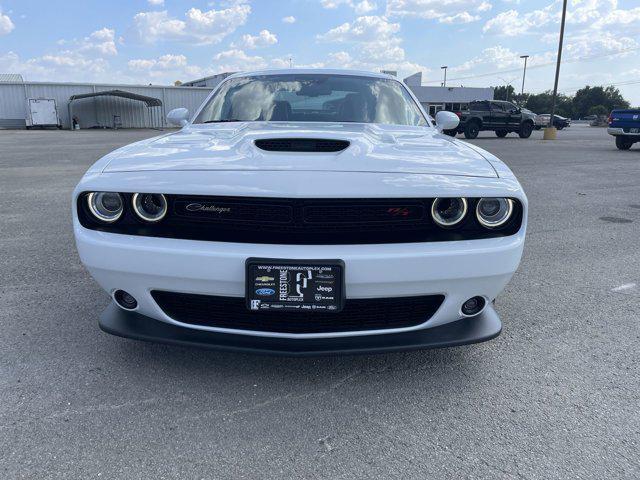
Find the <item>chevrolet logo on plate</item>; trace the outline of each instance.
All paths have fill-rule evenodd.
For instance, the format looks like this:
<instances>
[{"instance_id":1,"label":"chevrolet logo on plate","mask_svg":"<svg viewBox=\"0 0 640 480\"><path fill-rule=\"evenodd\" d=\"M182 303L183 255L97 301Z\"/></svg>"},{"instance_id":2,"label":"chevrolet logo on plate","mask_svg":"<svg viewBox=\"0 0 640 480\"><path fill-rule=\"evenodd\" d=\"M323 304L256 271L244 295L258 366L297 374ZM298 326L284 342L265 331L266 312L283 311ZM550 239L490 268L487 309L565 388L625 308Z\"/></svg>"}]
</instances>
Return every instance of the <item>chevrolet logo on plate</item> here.
<instances>
[{"instance_id":1,"label":"chevrolet logo on plate","mask_svg":"<svg viewBox=\"0 0 640 480\"><path fill-rule=\"evenodd\" d=\"M260 282L271 282L275 280L275 278L274 277L264 276L259 276L261 277L256 277L255 281Z\"/></svg>"}]
</instances>

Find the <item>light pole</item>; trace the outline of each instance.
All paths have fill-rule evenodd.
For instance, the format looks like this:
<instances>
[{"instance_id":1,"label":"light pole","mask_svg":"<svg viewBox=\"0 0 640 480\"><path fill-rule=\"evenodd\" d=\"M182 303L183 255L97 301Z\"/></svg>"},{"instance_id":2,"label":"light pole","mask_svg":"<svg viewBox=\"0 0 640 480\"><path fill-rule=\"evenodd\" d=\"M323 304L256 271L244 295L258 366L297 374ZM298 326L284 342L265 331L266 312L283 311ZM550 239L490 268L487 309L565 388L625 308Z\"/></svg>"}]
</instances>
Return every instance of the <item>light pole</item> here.
<instances>
[{"instance_id":1,"label":"light pole","mask_svg":"<svg viewBox=\"0 0 640 480\"><path fill-rule=\"evenodd\" d=\"M524 59L524 67L522 83L522 87L521 94L524 94L525 79L526 77L527 59L529 58L529 55L523 55L519 57L522 59Z\"/></svg>"},{"instance_id":2,"label":"light pole","mask_svg":"<svg viewBox=\"0 0 640 480\"><path fill-rule=\"evenodd\" d=\"M543 138L545 139L552 140L556 138L556 130L554 126L554 120L558 85L561 61L566 14L567 4L567 0L563 0L563 6L558 50L556 70L554 87L549 125L545 130Z\"/></svg>"},{"instance_id":3,"label":"light pole","mask_svg":"<svg viewBox=\"0 0 640 480\"><path fill-rule=\"evenodd\" d=\"M443 66L440 68L444 70L444 79L443 86L446 87L447 71L448 66Z\"/></svg>"}]
</instances>

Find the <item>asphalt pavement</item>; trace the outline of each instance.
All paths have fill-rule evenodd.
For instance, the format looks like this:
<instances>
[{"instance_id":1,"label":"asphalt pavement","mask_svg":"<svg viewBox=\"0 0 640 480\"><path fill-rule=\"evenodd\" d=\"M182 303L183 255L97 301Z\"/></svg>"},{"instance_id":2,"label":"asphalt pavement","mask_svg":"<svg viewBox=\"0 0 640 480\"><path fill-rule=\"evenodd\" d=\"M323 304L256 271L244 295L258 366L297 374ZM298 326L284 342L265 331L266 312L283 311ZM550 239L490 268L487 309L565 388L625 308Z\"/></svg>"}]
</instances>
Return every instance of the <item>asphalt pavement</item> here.
<instances>
[{"instance_id":1,"label":"asphalt pavement","mask_svg":"<svg viewBox=\"0 0 640 480\"><path fill-rule=\"evenodd\" d=\"M542 141L540 131L525 141L512 134L501 140L488 132L472 142L503 158L519 178L530 200L529 232L522 265L495 305L504 323L503 335L485 344L447 349L354 357L296 358L260 357L142 343L110 336L97 329L97 317L110 300L81 266L73 242L70 211L72 189L90 164L116 147L158 134L154 131L0 131L0 478L328 478L462 478L591 479L640 477L640 370L638 360L640 333L640 144L626 152L618 151L604 129L576 125L559 133L557 141Z\"/></svg>"}]
</instances>

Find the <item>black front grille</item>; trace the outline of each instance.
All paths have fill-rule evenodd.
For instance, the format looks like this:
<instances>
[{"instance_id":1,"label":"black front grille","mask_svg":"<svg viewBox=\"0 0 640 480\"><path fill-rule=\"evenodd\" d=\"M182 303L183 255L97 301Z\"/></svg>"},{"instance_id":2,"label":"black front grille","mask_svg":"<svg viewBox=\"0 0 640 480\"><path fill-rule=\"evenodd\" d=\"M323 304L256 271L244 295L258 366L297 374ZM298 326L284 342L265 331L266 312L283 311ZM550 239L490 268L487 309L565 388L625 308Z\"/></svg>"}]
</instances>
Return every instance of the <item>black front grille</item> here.
<instances>
[{"instance_id":1,"label":"black front grille","mask_svg":"<svg viewBox=\"0 0 640 480\"><path fill-rule=\"evenodd\" d=\"M263 139L255 140L255 145L259 148L266 151L289 152L314 152L325 153L338 152L344 150L349 146L349 142L344 140L324 139L292 138L280 138L276 139Z\"/></svg>"},{"instance_id":2,"label":"black front grille","mask_svg":"<svg viewBox=\"0 0 640 480\"><path fill-rule=\"evenodd\" d=\"M371 299L347 299L344 309L340 313L294 312L253 312L247 309L244 298L215 296L179 293L162 291L151 291L153 298L164 312L171 318L177 321L193 325L244 330L286 333L323 333L402 328L419 325L430 319L443 302L444 296L440 295Z\"/></svg>"},{"instance_id":3,"label":"black front grille","mask_svg":"<svg viewBox=\"0 0 640 480\"><path fill-rule=\"evenodd\" d=\"M469 212L464 220L454 228L441 228L432 220L430 212L433 199L300 199L245 197L223 197L180 195L167 195L168 213L164 219L156 224L147 224L137 218L131 209L131 193L124 193L125 209L122 218L112 224L104 224L95 219L87 209L86 194L78 196L78 218L84 227L101 231L133 235L199 240L264 244L295 244L299 245L348 244L373 244L452 241L501 237L515 234L520 228L522 220L522 205L514 200L515 209L511 220L498 229L488 229L481 226L475 218L477 199L469 198Z\"/></svg>"}]
</instances>

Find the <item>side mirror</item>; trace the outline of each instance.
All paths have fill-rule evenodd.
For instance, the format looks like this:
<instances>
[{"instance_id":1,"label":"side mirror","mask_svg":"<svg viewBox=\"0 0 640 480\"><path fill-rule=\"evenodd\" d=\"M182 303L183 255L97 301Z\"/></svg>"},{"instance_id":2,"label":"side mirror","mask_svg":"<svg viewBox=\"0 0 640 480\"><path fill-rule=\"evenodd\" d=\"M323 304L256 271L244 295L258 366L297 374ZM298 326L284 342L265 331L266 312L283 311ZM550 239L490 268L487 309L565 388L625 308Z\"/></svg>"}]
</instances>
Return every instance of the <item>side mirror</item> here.
<instances>
[{"instance_id":1,"label":"side mirror","mask_svg":"<svg viewBox=\"0 0 640 480\"><path fill-rule=\"evenodd\" d=\"M189 110L185 108L177 108L170 111L167 116L167 120L169 124L175 126L184 127L188 123L189 117Z\"/></svg>"},{"instance_id":2,"label":"side mirror","mask_svg":"<svg viewBox=\"0 0 640 480\"><path fill-rule=\"evenodd\" d=\"M445 130L452 130L457 128L460 122L459 116L452 112L446 111L439 111L436 115L436 127L439 132L443 132Z\"/></svg>"}]
</instances>

